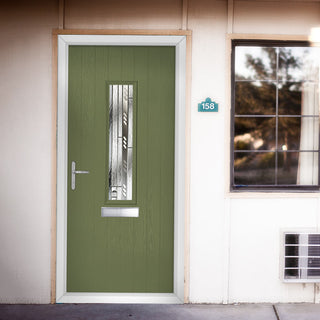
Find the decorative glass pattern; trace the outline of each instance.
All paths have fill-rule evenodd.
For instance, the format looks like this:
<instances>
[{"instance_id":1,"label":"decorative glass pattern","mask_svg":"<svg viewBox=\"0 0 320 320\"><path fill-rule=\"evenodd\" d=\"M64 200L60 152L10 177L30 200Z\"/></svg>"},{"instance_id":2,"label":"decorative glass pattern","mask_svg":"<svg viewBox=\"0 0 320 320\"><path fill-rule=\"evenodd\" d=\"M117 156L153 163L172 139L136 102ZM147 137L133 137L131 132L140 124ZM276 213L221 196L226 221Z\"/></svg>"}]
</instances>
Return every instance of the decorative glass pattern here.
<instances>
[{"instance_id":1,"label":"decorative glass pattern","mask_svg":"<svg viewBox=\"0 0 320 320\"><path fill-rule=\"evenodd\" d=\"M108 200L132 200L132 180L133 176L132 172L133 162L133 84L113 84L109 86L109 191Z\"/></svg>"}]
</instances>

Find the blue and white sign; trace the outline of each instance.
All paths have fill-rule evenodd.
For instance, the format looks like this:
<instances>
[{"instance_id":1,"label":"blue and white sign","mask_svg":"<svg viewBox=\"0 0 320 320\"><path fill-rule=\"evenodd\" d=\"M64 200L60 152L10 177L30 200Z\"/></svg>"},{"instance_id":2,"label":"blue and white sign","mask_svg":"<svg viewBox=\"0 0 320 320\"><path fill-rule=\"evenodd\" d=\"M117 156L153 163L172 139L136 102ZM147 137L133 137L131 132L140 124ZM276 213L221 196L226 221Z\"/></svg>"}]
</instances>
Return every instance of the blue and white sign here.
<instances>
[{"instance_id":1,"label":"blue and white sign","mask_svg":"<svg viewBox=\"0 0 320 320\"><path fill-rule=\"evenodd\" d=\"M206 100L198 104L198 112L218 112L218 103L215 102L210 99L212 98L206 98Z\"/></svg>"}]
</instances>

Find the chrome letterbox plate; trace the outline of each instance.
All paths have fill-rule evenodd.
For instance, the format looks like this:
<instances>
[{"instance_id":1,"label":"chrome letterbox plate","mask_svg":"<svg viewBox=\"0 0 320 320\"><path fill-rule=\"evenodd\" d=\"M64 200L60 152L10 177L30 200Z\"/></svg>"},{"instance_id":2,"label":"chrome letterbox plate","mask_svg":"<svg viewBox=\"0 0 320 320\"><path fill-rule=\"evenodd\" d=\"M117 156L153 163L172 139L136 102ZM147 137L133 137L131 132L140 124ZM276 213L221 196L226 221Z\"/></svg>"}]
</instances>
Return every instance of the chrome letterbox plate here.
<instances>
[{"instance_id":1,"label":"chrome letterbox plate","mask_svg":"<svg viewBox=\"0 0 320 320\"><path fill-rule=\"evenodd\" d=\"M101 207L101 217L139 217L139 208L137 207Z\"/></svg>"}]
</instances>

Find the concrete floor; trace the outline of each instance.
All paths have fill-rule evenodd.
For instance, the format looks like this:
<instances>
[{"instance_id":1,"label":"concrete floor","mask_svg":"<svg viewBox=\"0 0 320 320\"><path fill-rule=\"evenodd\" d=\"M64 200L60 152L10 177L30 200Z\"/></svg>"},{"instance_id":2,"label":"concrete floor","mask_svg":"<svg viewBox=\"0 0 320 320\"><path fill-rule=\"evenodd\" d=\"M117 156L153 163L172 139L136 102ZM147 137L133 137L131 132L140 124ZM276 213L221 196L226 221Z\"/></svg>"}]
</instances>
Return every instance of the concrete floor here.
<instances>
[{"instance_id":1,"label":"concrete floor","mask_svg":"<svg viewBox=\"0 0 320 320\"><path fill-rule=\"evenodd\" d=\"M83 320L87 319L94 320L320 320L320 305L310 304L281 304L277 305L265 304L214 305L154 305L146 304L142 305L134 304L69 304L43 305L12 305L0 304L0 320L14 319L33 320L49 320L53 319L58 320L64 319L73 320Z\"/></svg>"}]
</instances>

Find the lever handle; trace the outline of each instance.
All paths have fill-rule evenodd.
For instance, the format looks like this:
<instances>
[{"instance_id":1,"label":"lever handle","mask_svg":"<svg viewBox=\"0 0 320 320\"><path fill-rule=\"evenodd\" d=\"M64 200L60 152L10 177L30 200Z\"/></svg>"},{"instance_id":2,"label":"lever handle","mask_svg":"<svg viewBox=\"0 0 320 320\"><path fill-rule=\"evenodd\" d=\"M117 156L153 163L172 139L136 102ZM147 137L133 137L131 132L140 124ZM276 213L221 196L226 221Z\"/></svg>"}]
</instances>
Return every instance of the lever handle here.
<instances>
[{"instance_id":1,"label":"lever handle","mask_svg":"<svg viewBox=\"0 0 320 320\"><path fill-rule=\"evenodd\" d=\"M88 174L91 172L87 171L73 171L73 173L78 174Z\"/></svg>"},{"instance_id":2,"label":"lever handle","mask_svg":"<svg viewBox=\"0 0 320 320\"><path fill-rule=\"evenodd\" d=\"M87 174L91 173L89 171L77 170L76 169L76 163L77 162L73 161L71 163L71 189L74 190L75 190L76 186L76 174Z\"/></svg>"}]
</instances>

